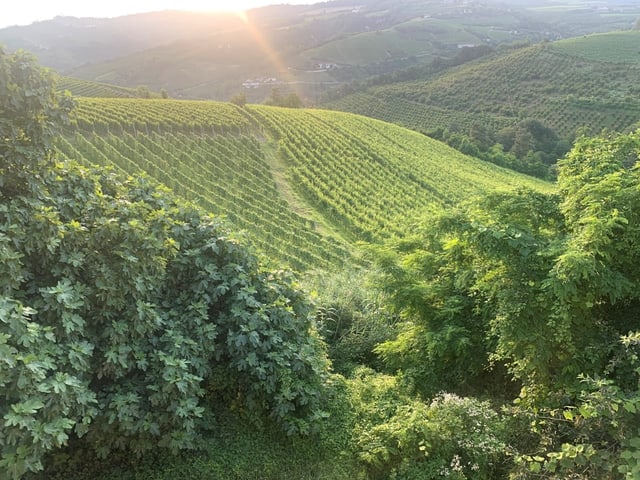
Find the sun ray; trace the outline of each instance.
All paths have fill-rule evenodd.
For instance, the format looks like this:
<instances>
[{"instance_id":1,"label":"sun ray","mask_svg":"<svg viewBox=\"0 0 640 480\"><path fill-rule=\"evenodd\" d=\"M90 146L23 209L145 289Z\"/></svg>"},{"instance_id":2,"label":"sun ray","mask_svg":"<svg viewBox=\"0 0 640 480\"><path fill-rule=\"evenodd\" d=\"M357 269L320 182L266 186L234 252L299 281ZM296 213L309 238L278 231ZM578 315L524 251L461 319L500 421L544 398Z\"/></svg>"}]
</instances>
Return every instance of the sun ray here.
<instances>
[{"instance_id":1,"label":"sun ray","mask_svg":"<svg viewBox=\"0 0 640 480\"><path fill-rule=\"evenodd\" d=\"M301 98L304 98L300 90L291 75L290 70L278 53L270 44L258 25L248 16L245 10L242 17L244 20L249 33L265 56L269 64L273 66L278 76L282 79L288 90L290 89Z\"/></svg>"}]
</instances>

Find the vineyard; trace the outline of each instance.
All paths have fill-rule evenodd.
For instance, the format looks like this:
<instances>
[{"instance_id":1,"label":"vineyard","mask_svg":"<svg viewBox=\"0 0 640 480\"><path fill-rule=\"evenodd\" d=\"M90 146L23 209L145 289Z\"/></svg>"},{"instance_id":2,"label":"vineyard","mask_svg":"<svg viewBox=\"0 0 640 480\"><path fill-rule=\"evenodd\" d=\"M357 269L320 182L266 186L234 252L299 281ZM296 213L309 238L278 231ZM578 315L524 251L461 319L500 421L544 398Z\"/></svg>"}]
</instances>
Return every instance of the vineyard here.
<instances>
[{"instance_id":1,"label":"vineyard","mask_svg":"<svg viewBox=\"0 0 640 480\"><path fill-rule=\"evenodd\" d=\"M513 119L505 116L493 116L446 109L399 97L390 99L382 98L370 93L363 92L350 95L333 104L339 110L346 111L397 124L412 129L423 131L430 131L439 127L468 129L477 124L483 124L496 131L513 123Z\"/></svg>"},{"instance_id":2,"label":"vineyard","mask_svg":"<svg viewBox=\"0 0 640 480\"><path fill-rule=\"evenodd\" d=\"M135 98L138 96L136 90L132 88L122 87L110 84L103 83L85 80L77 78L64 76L60 78L57 86L59 91L69 91L74 97L89 97L112 98Z\"/></svg>"},{"instance_id":3,"label":"vineyard","mask_svg":"<svg viewBox=\"0 0 640 480\"><path fill-rule=\"evenodd\" d=\"M352 254L351 243L358 240L377 241L406 233L407 219L423 211L454 203L487 190L525 184L542 190L550 186L464 156L438 142L395 126L353 115L319 110L299 110L260 106L240 108L228 103L160 100L94 99L82 98L68 133L57 143L64 157L115 168L129 175L144 172L214 214L223 215L238 228L248 232L250 239L267 257L301 270L332 267L344 263Z\"/></svg>"},{"instance_id":4,"label":"vineyard","mask_svg":"<svg viewBox=\"0 0 640 480\"><path fill-rule=\"evenodd\" d=\"M471 124L489 125L493 129L512 125L525 118L536 118L563 137L571 140L578 130L596 133L604 128L621 131L640 120L640 89L636 79L640 77L637 48L640 37L639 32L626 32L618 34L599 35L550 44L536 45L468 64L446 72L428 82L406 82L371 88L328 104L329 108L360 113L400 124L416 130L427 131L438 127L468 130ZM595 57L588 52L605 52L610 61ZM610 53L618 47L622 52L620 56Z\"/></svg>"},{"instance_id":5,"label":"vineyard","mask_svg":"<svg viewBox=\"0 0 640 480\"><path fill-rule=\"evenodd\" d=\"M554 43L553 48L566 54L584 58L585 59L606 62L640 64L640 34L636 31L616 31L602 34L595 34L583 37L565 39ZM610 53L615 51L615 56Z\"/></svg>"}]
</instances>

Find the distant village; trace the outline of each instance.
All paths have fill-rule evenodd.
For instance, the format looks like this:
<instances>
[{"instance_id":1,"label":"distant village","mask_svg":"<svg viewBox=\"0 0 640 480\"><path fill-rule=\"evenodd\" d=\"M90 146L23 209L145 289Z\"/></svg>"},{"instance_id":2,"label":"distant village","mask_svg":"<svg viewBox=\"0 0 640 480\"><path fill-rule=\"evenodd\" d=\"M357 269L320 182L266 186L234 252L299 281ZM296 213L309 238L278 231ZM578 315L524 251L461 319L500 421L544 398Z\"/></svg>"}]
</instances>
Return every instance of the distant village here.
<instances>
[{"instance_id":1,"label":"distant village","mask_svg":"<svg viewBox=\"0 0 640 480\"><path fill-rule=\"evenodd\" d=\"M263 76L245 80L242 84L243 88L248 89L253 89L265 86L284 83L276 77ZM337 63L321 62L314 65L311 70L303 70L308 73L319 73L338 68ZM297 70L291 67L290 66L288 70Z\"/></svg>"}]
</instances>

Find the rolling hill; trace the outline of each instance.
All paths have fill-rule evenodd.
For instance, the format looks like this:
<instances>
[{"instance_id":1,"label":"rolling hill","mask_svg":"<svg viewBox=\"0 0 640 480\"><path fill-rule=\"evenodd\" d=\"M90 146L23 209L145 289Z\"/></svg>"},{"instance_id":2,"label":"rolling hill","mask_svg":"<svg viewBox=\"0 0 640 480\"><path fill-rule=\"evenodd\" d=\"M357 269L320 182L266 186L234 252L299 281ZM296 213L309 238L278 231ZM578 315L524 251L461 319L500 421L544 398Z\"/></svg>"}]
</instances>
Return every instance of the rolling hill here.
<instances>
[{"instance_id":1,"label":"rolling hill","mask_svg":"<svg viewBox=\"0 0 640 480\"><path fill-rule=\"evenodd\" d=\"M251 101L262 101L274 87L298 92L300 96L314 99L323 91L347 80L366 78L371 75L430 61L436 55L448 57L456 54L460 45L508 42L524 38L539 40L545 36L535 29L522 29L526 12L510 13L503 7L476 5L472 11L444 1L426 3L413 0L401 3L377 0L359 3L341 2L295 7L271 7L249 11L244 23L231 22L232 27L222 30L213 28L209 34L160 45L110 60L79 66L69 71L72 76L126 86L148 85L155 89L166 88L174 97L226 99L243 89ZM490 17L496 25L511 27L505 35L504 29L490 30ZM287 11L288 15L275 22L271 16Z\"/></svg>"},{"instance_id":2,"label":"rolling hill","mask_svg":"<svg viewBox=\"0 0 640 480\"><path fill-rule=\"evenodd\" d=\"M498 141L501 130L515 127L524 120L534 119L567 141L571 141L578 132L597 133L604 129L620 131L627 129L640 120L640 91L637 80L640 76L640 31L623 31L592 35L495 53L457 67L431 74L426 73L422 79L371 86L327 103L322 106L344 111L349 111L392 122L423 132L446 129L473 137L473 128L489 128Z\"/></svg>"},{"instance_id":3,"label":"rolling hill","mask_svg":"<svg viewBox=\"0 0 640 480\"><path fill-rule=\"evenodd\" d=\"M115 98L136 98L140 96L138 91L132 88L122 87L111 84L84 80L72 77L63 77L58 78L57 87L58 91L69 91L75 97ZM159 97L161 95L155 94Z\"/></svg>"},{"instance_id":4,"label":"rolling hill","mask_svg":"<svg viewBox=\"0 0 640 480\"><path fill-rule=\"evenodd\" d=\"M323 92L342 84L429 63L435 58L453 58L464 46L496 46L515 42L551 40L608 29L632 26L640 6L618 5L616 0L606 0L609 16L596 9L578 7L549 9L546 0L531 0L508 5L492 0L485 2L364 0L358 2L339 0L311 5L276 5L247 11L246 16L179 12L159 12L108 19L84 19L60 17L26 26L0 29L0 42L12 49L23 48L34 52L42 63L66 75L132 88L144 85L155 91L165 88L172 97L226 100L242 90L252 103L263 101L275 87L315 102Z\"/></svg>"},{"instance_id":5,"label":"rolling hill","mask_svg":"<svg viewBox=\"0 0 640 480\"><path fill-rule=\"evenodd\" d=\"M30 25L9 27L0 30L0 41L10 49L22 48L35 54L42 65L64 72L85 64L99 62L188 38L206 36L211 30L218 31L228 28L235 28L240 22L239 17L228 14L207 14L188 12L165 11L131 15L114 18L82 18L59 16L51 20L36 22Z\"/></svg>"},{"instance_id":6,"label":"rolling hill","mask_svg":"<svg viewBox=\"0 0 640 480\"><path fill-rule=\"evenodd\" d=\"M351 114L319 110L300 110L261 106L237 107L233 104L197 101L81 98L74 122L57 144L62 157L112 167L130 176L144 172L173 189L178 194L216 214L223 215L237 228L247 231L251 242L270 259L301 271L316 268L332 269L354 259L356 241L377 242L407 233L413 218L492 189L509 189L519 185L550 191L553 186L461 154L441 143L400 127Z\"/></svg>"}]
</instances>

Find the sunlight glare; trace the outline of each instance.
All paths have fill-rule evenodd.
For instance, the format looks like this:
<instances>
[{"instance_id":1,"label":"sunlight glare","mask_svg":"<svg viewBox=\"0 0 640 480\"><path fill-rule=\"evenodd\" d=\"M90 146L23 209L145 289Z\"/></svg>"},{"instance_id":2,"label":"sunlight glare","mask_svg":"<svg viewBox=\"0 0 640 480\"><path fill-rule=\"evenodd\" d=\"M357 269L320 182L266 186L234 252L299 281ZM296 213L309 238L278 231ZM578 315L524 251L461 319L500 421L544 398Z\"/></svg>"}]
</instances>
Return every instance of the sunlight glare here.
<instances>
[{"instance_id":1,"label":"sunlight glare","mask_svg":"<svg viewBox=\"0 0 640 480\"><path fill-rule=\"evenodd\" d=\"M180 10L207 12L223 12L235 14L246 20L246 11L269 3L264 1L255 0L241 1L217 0L201 1L193 0L180 2Z\"/></svg>"}]
</instances>

